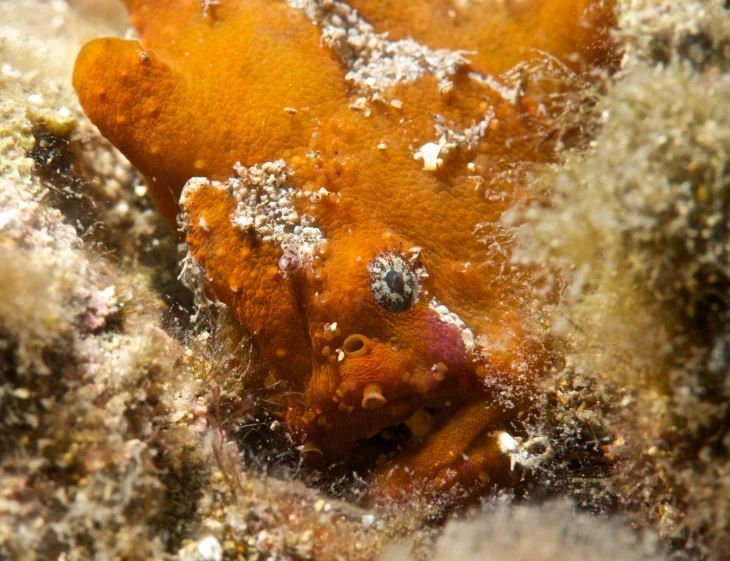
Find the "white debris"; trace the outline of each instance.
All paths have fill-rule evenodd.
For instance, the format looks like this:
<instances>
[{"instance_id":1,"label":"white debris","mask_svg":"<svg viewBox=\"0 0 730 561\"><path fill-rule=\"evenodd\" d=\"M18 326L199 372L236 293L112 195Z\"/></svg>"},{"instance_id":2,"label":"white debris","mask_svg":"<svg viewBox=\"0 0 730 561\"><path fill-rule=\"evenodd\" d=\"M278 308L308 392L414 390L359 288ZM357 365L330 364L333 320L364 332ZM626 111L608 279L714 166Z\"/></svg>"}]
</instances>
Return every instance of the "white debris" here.
<instances>
[{"instance_id":1,"label":"white debris","mask_svg":"<svg viewBox=\"0 0 730 561\"><path fill-rule=\"evenodd\" d=\"M215 537L209 536L178 551L178 558L182 561L222 561L223 557L223 548Z\"/></svg>"},{"instance_id":2,"label":"white debris","mask_svg":"<svg viewBox=\"0 0 730 561\"><path fill-rule=\"evenodd\" d=\"M367 97L359 97L349 107L369 116L371 111L366 102L374 100L386 101L388 90L397 84L412 82L428 74L438 79L441 93L449 91L454 87L450 78L460 68L469 64L465 51L454 51L447 49L432 49L411 39L389 41L386 33L376 33L373 27L362 18L357 11L343 2L335 0L288 0L288 4L311 19L322 30L322 42L337 52L348 69L346 79L357 87ZM434 171L441 167L455 149L461 147L472 149L485 134L494 116L493 108L489 107L481 119L465 129L449 127L437 116L437 139L421 147L413 156L418 160L423 160L425 170ZM470 71L469 77L492 90L507 102L513 104L518 103L521 93L521 83L514 79L514 71L499 78ZM402 107L402 100L392 99L389 104L397 108Z\"/></svg>"},{"instance_id":3,"label":"white debris","mask_svg":"<svg viewBox=\"0 0 730 561\"><path fill-rule=\"evenodd\" d=\"M431 49L411 39L392 41L387 40L387 33L379 34L352 8L343 2L328 0L289 0L289 5L303 13L322 29L322 41L338 53L349 70L345 78L369 94L372 99L383 99L383 94L395 84L415 81L425 75L434 75L439 81L440 91L448 91L454 86L449 77L468 62L464 56L465 52L445 49Z\"/></svg>"},{"instance_id":4,"label":"white debris","mask_svg":"<svg viewBox=\"0 0 730 561\"><path fill-rule=\"evenodd\" d=\"M531 439L525 442L520 438L514 438L506 432L502 431L498 434L498 440L501 451L510 458L510 470L514 471L516 466L520 466L524 469L531 470L537 467L538 465L552 457L552 450L548 438L543 436ZM533 450L538 447L544 449L536 454Z\"/></svg>"},{"instance_id":5,"label":"white debris","mask_svg":"<svg viewBox=\"0 0 730 561\"><path fill-rule=\"evenodd\" d=\"M457 147L464 147L468 149L474 149L480 139L484 137L492 120L495 116L492 108L490 106L481 120L466 128L461 130L449 127L441 115L435 115L435 128L439 145L450 151Z\"/></svg>"},{"instance_id":6,"label":"white debris","mask_svg":"<svg viewBox=\"0 0 730 561\"><path fill-rule=\"evenodd\" d=\"M490 75L484 75L474 72L469 73L469 77L479 83L487 86L500 95L504 99L513 104L517 103L521 94L521 88L517 84L510 87L500 82Z\"/></svg>"},{"instance_id":7,"label":"white debris","mask_svg":"<svg viewBox=\"0 0 730 561\"><path fill-rule=\"evenodd\" d=\"M252 231L264 241L273 242L286 251L293 253L302 265L309 265L312 261L315 247L326 241L320 229L314 226L314 218L310 215L300 216L294 205L294 199L298 193L297 189L287 184L286 164L282 159L247 168L238 164L234 167L238 176L223 182L211 181L204 178L193 178L186 184L181 197L181 205L184 209L192 193L202 187L212 187L230 192L237 200L237 207L231 219L234 225L245 231ZM326 189L322 188L310 196L310 201L314 202L330 194Z\"/></svg>"},{"instance_id":8,"label":"white debris","mask_svg":"<svg viewBox=\"0 0 730 561\"><path fill-rule=\"evenodd\" d=\"M481 120L466 128L461 130L448 126L444 118L440 115L435 115L435 130L437 138L435 142L430 142L421 147L414 155L414 159L423 161L425 170L433 171L441 167L457 148L465 148L471 150L475 148L479 140L486 135L489 125L494 117L494 110L490 107Z\"/></svg>"}]
</instances>

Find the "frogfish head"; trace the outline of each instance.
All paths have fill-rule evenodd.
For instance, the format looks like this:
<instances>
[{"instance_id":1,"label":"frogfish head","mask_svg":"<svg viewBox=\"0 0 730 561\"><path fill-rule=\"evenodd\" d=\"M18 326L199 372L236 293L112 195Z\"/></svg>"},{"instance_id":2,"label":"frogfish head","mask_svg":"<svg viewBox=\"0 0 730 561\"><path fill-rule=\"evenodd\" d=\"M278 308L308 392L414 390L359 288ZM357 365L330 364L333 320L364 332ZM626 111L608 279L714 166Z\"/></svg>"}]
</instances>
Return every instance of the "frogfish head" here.
<instances>
[{"instance_id":1,"label":"frogfish head","mask_svg":"<svg viewBox=\"0 0 730 561\"><path fill-rule=\"evenodd\" d=\"M310 370L301 380L295 380L301 393L289 403L287 421L307 460L332 462L347 459L357 441L372 437L389 427L407 425L426 411L431 415L446 408L454 411L460 404L474 399L501 400L507 393L517 402L515 387L525 388L541 360L540 344L525 334L524 320L510 305L498 310L484 309L469 284L482 282L487 271L477 271L465 280L455 278L453 263L385 228L378 230L349 231L317 245L313 259L298 253L296 245L283 247L279 263L281 277L292 286L301 323L292 327L306 331ZM452 283L445 291L440 283Z\"/></svg>"},{"instance_id":2,"label":"frogfish head","mask_svg":"<svg viewBox=\"0 0 730 561\"><path fill-rule=\"evenodd\" d=\"M292 187L283 162L239 170L239 178L223 183L200 178L189 181L182 195L183 220L191 261L205 272L205 283L217 299L229 305L243 325L251 331L271 369L270 390L284 407L284 427L306 460L334 463L347 460L358 442L381 436L387 427L406 427L413 433L422 432L412 420L432 416L444 421L465 403L478 401L506 410L518 411L531 379L538 373L546 356L540 335L531 329L530 276L511 264L508 248L511 242L490 206L480 203L448 207L429 200L428 220L393 218L386 220L346 193L312 193L301 186ZM451 192L452 202L462 201Z\"/></svg>"}]
</instances>

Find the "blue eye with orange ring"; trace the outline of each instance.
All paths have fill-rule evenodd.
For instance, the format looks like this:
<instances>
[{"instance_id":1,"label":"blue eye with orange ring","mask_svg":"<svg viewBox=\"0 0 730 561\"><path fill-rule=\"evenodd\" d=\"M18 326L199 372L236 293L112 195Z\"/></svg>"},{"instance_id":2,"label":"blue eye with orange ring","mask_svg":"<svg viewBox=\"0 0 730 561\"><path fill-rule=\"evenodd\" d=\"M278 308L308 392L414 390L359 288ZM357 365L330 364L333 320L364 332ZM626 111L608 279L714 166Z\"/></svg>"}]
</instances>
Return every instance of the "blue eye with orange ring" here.
<instances>
[{"instance_id":1,"label":"blue eye with orange ring","mask_svg":"<svg viewBox=\"0 0 730 561\"><path fill-rule=\"evenodd\" d=\"M417 275L412 269L407 260L395 253L385 253L377 256L369 265L370 285L372 294L379 306L393 313L399 313L407 311L417 302L420 292L420 287Z\"/></svg>"}]
</instances>

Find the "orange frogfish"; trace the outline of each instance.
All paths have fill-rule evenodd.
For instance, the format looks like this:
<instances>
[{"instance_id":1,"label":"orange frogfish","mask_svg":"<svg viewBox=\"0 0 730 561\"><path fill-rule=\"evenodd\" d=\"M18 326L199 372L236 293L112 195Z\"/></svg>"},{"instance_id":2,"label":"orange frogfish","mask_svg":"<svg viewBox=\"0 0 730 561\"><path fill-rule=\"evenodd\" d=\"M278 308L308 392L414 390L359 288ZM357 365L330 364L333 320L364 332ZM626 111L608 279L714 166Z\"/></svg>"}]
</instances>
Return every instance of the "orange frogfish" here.
<instances>
[{"instance_id":1,"label":"orange frogfish","mask_svg":"<svg viewBox=\"0 0 730 561\"><path fill-rule=\"evenodd\" d=\"M371 496L391 498L458 492L467 497L512 481L519 465L528 467L550 452L548 442L537 448L510 435L506 424L529 405L532 384L551 360L539 324L540 303L529 271L512 262L513 231L499 220L508 207L531 196L523 172L527 165L554 160L556 129L551 117L584 71L612 61L608 30L614 19L610 0L258 0L125 0L139 40L99 39L86 44L79 55L72 80L84 110L101 131L141 171L161 212L172 225L178 219L189 250L186 267L200 271L206 291L231 308L238 321L252 334L271 372L268 387L285 407L281 425L305 461L322 465L347 464L357 446L392 426L411 436L381 458L371 476Z\"/></svg>"}]
</instances>

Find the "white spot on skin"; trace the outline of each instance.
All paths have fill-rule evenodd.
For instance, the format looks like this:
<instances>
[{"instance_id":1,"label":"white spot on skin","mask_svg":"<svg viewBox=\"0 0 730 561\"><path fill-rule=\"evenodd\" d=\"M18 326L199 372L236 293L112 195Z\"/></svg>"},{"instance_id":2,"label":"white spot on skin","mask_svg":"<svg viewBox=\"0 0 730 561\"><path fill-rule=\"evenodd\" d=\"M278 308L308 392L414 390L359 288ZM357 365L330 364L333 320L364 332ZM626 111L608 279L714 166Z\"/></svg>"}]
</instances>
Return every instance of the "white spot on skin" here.
<instances>
[{"instance_id":1,"label":"white spot on skin","mask_svg":"<svg viewBox=\"0 0 730 561\"><path fill-rule=\"evenodd\" d=\"M415 246L408 250L408 260L410 264L415 264L419 261L422 250L422 248L418 246Z\"/></svg>"},{"instance_id":2,"label":"white spot on skin","mask_svg":"<svg viewBox=\"0 0 730 561\"><path fill-rule=\"evenodd\" d=\"M220 4L220 0L202 0L203 10L203 17L207 20L210 15L212 9Z\"/></svg>"},{"instance_id":3,"label":"white spot on skin","mask_svg":"<svg viewBox=\"0 0 730 561\"><path fill-rule=\"evenodd\" d=\"M419 149L419 150L414 156L415 160L423 160L423 169L427 171L435 171L443 165L443 160L438 157L441 151L441 146L434 143L427 143ZM421 157L418 157L419 153Z\"/></svg>"},{"instance_id":4,"label":"white spot on skin","mask_svg":"<svg viewBox=\"0 0 730 561\"><path fill-rule=\"evenodd\" d=\"M429 308L437 313L441 321L455 326L460 330L463 343L467 352L473 352L476 348L473 332L465 324L458 315L452 312L445 306L441 304L440 305L434 297L429 303Z\"/></svg>"},{"instance_id":5,"label":"white spot on skin","mask_svg":"<svg viewBox=\"0 0 730 561\"><path fill-rule=\"evenodd\" d=\"M366 117L370 115L370 109L367 105L367 98L363 97L360 97L355 100L355 102L349 105L349 108L355 110L359 111L363 111L363 112Z\"/></svg>"},{"instance_id":6,"label":"white spot on skin","mask_svg":"<svg viewBox=\"0 0 730 561\"><path fill-rule=\"evenodd\" d=\"M311 202L315 202L320 200L326 197L330 194L328 190L323 187L322 187L315 193L314 193L309 197Z\"/></svg>"}]
</instances>

